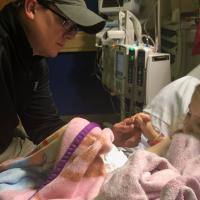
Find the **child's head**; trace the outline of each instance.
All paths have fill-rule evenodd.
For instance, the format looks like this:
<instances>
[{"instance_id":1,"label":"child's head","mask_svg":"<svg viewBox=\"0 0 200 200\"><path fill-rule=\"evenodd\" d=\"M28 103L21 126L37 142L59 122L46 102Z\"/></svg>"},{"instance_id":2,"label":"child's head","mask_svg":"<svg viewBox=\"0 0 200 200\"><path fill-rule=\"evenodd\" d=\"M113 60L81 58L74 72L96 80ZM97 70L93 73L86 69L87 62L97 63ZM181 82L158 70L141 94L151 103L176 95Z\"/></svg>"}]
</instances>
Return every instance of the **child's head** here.
<instances>
[{"instance_id":1,"label":"child's head","mask_svg":"<svg viewBox=\"0 0 200 200\"><path fill-rule=\"evenodd\" d=\"M200 133L200 85L197 85L192 96L191 101L188 108L189 109L184 120L184 128L183 126L184 132L187 132Z\"/></svg>"}]
</instances>

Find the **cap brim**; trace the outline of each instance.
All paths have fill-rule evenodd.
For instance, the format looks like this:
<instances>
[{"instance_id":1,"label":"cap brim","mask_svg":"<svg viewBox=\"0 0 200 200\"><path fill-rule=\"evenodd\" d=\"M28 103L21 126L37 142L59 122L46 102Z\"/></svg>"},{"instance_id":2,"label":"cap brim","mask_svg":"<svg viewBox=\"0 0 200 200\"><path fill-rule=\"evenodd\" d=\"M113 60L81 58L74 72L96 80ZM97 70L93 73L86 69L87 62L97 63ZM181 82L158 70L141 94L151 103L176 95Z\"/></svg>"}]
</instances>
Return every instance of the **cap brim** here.
<instances>
[{"instance_id":1,"label":"cap brim","mask_svg":"<svg viewBox=\"0 0 200 200\"><path fill-rule=\"evenodd\" d=\"M60 4L56 3L58 4L55 4L60 11L66 16L76 23L84 31L90 33L95 33L99 32L104 28L105 24L105 20L92 11L87 8L88 7L80 6L68 5Z\"/></svg>"}]
</instances>

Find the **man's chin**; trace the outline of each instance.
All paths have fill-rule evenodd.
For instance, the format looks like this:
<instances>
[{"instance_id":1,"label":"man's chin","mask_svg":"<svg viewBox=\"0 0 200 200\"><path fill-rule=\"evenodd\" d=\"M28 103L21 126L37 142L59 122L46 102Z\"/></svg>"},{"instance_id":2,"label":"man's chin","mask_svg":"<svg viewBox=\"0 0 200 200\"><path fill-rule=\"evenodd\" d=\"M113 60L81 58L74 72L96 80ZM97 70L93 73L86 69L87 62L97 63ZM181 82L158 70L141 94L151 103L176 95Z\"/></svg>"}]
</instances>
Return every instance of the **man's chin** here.
<instances>
[{"instance_id":1,"label":"man's chin","mask_svg":"<svg viewBox=\"0 0 200 200\"><path fill-rule=\"evenodd\" d=\"M47 52L33 53L33 55L35 55L42 56L48 58L54 58L58 55L59 51L53 51L49 52L45 51Z\"/></svg>"},{"instance_id":2,"label":"man's chin","mask_svg":"<svg viewBox=\"0 0 200 200\"><path fill-rule=\"evenodd\" d=\"M51 53L47 56L45 57L51 58L55 58L58 54L60 52L53 52Z\"/></svg>"}]
</instances>

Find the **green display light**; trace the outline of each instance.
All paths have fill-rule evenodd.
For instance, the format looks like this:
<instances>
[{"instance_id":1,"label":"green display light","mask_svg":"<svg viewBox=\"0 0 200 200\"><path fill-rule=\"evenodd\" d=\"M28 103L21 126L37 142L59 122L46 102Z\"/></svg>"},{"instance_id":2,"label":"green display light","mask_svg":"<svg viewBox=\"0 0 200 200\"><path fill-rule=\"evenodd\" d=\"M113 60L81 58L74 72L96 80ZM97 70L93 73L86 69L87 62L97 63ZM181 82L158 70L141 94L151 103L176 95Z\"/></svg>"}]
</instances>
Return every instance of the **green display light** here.
<instances>
[{"instance_id":1,"label":"green display light","mask_svg":"<svg viewBox=\"0 0 200 200\"><path fill-rule=\"evenodd\" d=\"M132 62L134 60L134 56L131 56L130 59Z\"/></svg>"},{"instance_id":2,"label":"green display light","mask_svg":"<svg viewBox=\"0 0 200 200\"><path fill-rule=\"evenodd\" d=\"M130 49L129 47L129 51L134 51L135 50L132 46Z\"/></svg>"}]
</instances>

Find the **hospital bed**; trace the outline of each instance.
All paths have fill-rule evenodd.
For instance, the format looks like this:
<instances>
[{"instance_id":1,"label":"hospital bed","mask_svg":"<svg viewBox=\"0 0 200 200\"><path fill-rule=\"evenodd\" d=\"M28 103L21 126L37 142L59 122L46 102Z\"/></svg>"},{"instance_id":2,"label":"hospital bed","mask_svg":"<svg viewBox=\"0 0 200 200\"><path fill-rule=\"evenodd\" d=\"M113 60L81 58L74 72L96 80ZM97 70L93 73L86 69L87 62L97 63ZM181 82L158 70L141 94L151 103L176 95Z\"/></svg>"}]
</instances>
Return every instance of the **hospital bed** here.
<instances>
[{"instance_id":1,"label":"hospital bed","mask_svg":"<svg viewBox=\"0 0 200 200\"><path fill-rule=\"evenodd\" d=\"M93 168L91 168L90 161L86 163L83 159L89 157L92 164L94 149L88 147L92 140L98 143L94 146L100 148L103 143L97 142L100 140L94 140L94 134L93 138L83 144L79 151L72 151L73 157L66 157L69 147L72 143L69 142L69 123L68 126L68 133L61 137L61 134L52 135L43 142L38 149L29 156L4 163L0 165L0 199L5 200L16 199L16 200L39 199L37 195L48 196L48 198L40 198L41 200L45 199L86 200L92 200L103 182L100 194L104 188L105 183L109 183L109 180L114 181L114 179L116 184L113 189L113 193L120 192L131 195L134 190L129 190L131 186L137 189L141 196L137 198L133 196L130 200L147 199L141 188L141 182L135 174L144 172L143 181L148 189L148 179L157 184L150 188L151 195L158 195L157 186L160 187L160 184L165 184L170 176L179 178L180 173L163 158L142 149L139 149L133 157L121 167L111 172L105 176L105 181L103 184L104 176L103 170L100 171L102 164L101 160L97 159ZM152 101L144 110L152 115L153 123L158 128L168 135L172 127L170 123L175 121L187 112L188 103L190 99L195 86L200 83L200 65L199 65L187 75L171 83L161 90L157 96ZM196 170L193 171L197 174L192 174L194 178L188 179L184 176L185 179L180 179L178 183L181 183L180 188L182 190L182 184L190 193L190 200L195 200L194 194L200 194L200 185L196 182L195 175L199 181L200 179L198 164L200 160L195 160ZM61 153L55 162L54 156L53 156L61 145ZM159 174L155 173L158 169L163 169L171 174ZM125 197L119 198L106 198L109 200L113 199L124 200L130 199ZM103 130L97 128L100 132L95 135L99 137L105 134L100 134ZM121 169L123 172L120 177L113 173L120 172ZM106 129L108 138L112 138L108 135L112 133ZM84 154L84 158L82 155L85 149L90 150ZM101 138L101 141L107 142L108 140ZM97 200L107 200L101 197ZM51 148L47 149L47 145L51 145ZM150 164L148 168L143 164ZM52 169L56 162L56 168ZM187 181L192 184L188 186ZM168 200L166 194L164 199ZM76 131L75 126L71 127ZM167 111L167 115L162 114ZM176 192L180 190L176 187ZM67 159L71 160L68 164ZM91 126L97 126L95 123ZM105 147L108 149L108 143ZM94 173L90 173L92 169ZM168 188L167 192L171 192ZM42 170L47 173L42 173ZM80 170L82 173L80 177ZM113 185L110 183L109 187ZM126 168L127 166L132 168ZM84 198L80 198L84 195ZM155 174L155 176L150 176ZM170 199L174 200L175 198Z\"/></svg>"},{"instance_id":2,"label":"hospital bed","mask_svg":"<svg viewBox=\"0 0 200 200\"><path fill-rule=\"evenodd\" d=\"M191 71L186 75L172 82L163 88L143 110L145 112L149 113L152 117L152 122L156 129L158 129L162 134L167 135L173 131L175 130L173 129L181 128L182 124L182 121L188 109L189 102L190 102L193 91L196 85L200 83L200 65L198 65ZM146 142L146 140L143 136L142 141L143 146L148 146Z\"/></svg>"},{"instance_id":3,"label":"hospital bed","mask_svg":"<svg viewBox=\"0 0 200 200\"><path fill-rule=\"evenodd\" d=\"M196 135L181 132L174 135L168 146L167 152L164 157L162 157L143 148L137 149L134 153L130 155L126 163L122 166L109 173L106 177L99 193L95 200L109 200L113 199L126 200L146 200L150 199L173 200L195 200L200 199L200 159L199 155L200 151L200 140ZM173 126L178 123L179 119L181 120L188 110L188 106L195 87L196 85L200 84L200 64L197 67L185 76L174 81L169 84L164 88L160 92L144 110L145 111L152 115L153 125L167 135L173 130Z\"/></svg>"}]
</instances>

